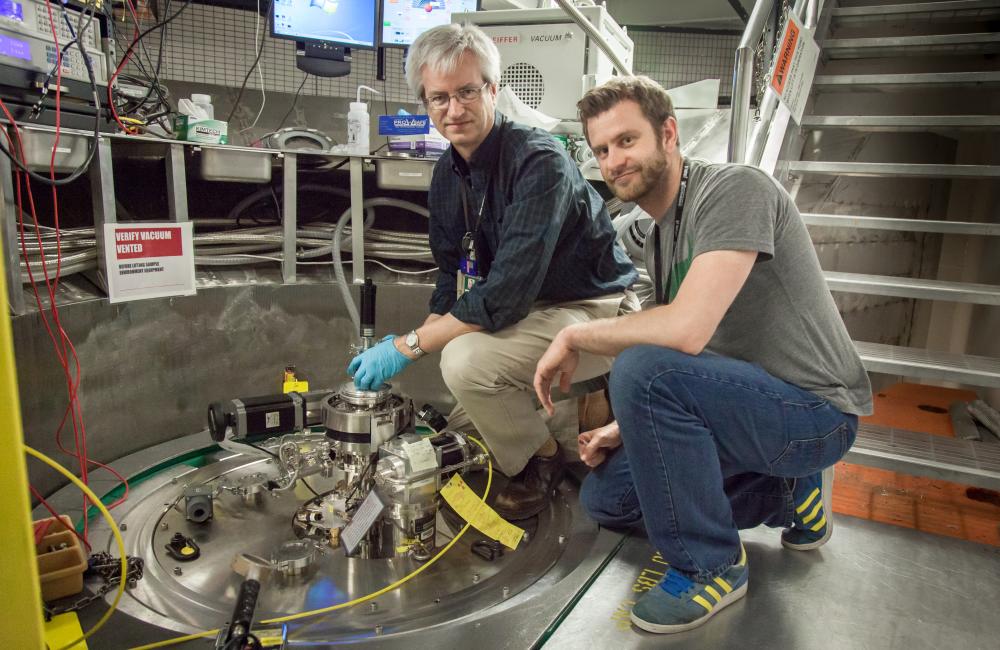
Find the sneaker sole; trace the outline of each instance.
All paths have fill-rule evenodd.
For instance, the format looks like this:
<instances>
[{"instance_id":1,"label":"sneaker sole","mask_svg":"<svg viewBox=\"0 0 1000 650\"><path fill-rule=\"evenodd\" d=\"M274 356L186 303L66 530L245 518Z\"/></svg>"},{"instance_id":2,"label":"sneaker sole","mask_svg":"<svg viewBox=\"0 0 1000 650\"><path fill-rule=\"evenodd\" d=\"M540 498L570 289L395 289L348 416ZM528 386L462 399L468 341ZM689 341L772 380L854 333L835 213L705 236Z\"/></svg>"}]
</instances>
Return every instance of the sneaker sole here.
<instances>
[{"instance_id":1,"label":"sneaker sole","mask_svg":"<svg viewBox=\"0 0 1000 650\"><path fill-rule=\"evenodd\" d=\"M798 551L808 551L817 549L826 544L832 536L832 522L828 520L827 523L827 530L823 537L813 542L805 544L794 544L787 542L782 538L781 540L782 546L788 549Z\"/></svg>"},{"instance_id":2,"label":"sneaker sole","mask_svg":"<svg viewBox=\"0 0 1000 650\"><path fill-rule=\"evenodd\" d=\"M748 581L727 595L710 611L704 616L688 623L671 625L656 624L637 617L633 611L630 615L631 622L642 630L653 633L662 634L678 633L693 629L704 624L718 612L741 599L746 593L748 586Z\"/></svg>"}]
</instances>

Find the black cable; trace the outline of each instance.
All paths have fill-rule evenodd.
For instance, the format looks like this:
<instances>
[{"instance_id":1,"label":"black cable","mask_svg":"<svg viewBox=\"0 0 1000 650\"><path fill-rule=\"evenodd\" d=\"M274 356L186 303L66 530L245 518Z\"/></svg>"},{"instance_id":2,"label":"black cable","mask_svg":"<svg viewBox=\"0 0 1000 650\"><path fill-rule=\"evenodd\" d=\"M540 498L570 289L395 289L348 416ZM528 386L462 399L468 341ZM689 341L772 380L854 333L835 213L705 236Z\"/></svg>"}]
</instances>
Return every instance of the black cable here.
<instances>
[{"instance_id":1,"label":"black cable","mask_svg":"<svg viewBox=\"0 0 1000 650\"><path fill-rule=\"evenodd\" d=\"M41 175L31 170L3 144L0 138L0 152L7 156L18 169L30 178L49 186L62 186L73 182L87 171L96 152L100 129L101 108L97 84L91 60L84 48L83 39L77 38L76 43L86 67L91 85L95 110L94 132L85 161L66 178L55 180ZM90 4L80 15L77 25L77 33L79 33L84 19L88 14L92 20L96 8ZM11 119L16 130L17 124L11 115Z\"/></svg>"},{"instance_id":2,"label":"black cable","mask_svg":"<svg viewBox=\"0 0 1000 650\"><path fill-rule=\"evenodd\" d=\"M287 120L294 110L301 92L309 76L307 72L305 77L298 88L293 98L292 104L278 125L274 130L276 132L281 130Z\"/></svg>"},{"instance_id":3,"label":"black cable","mask_svg":"<svg viewBox=\"0 0 1000 650\"><path fill-rule=\"evenodd\" d=\"M151 59L145 47L141 40L145 34L140 34L134 42L139 44L140 51L139 56L129 62L131 64L136 66L141 73L145 76L147 80L153 79L154 75L151 75L143 64L142 55L146 56L147 61L151 66ZM108 23L111 28L113 37L117 46L122 47L119 38L119 32L114 17L113 12L111 12L109 4L105 4L105 14L108 18ZM169 108L166 96L162 89L162 85L158 85L158 77L156 77L156 83L151 87L155 88L159 101ZM153 28L162 27L161 36L161 52L157 67L157 76L162 59L162 49L165 33L165 26L168 21L156 24ZM168 0L164 8L164 13L166 13L170 3ZM127 111L123 111L124 115L137 109L133 108ZM128 75L119 74L118 78L126 77ZM125 35L126 40L129 38Z\"/></svg>"},{"instance_id":4,"label":"black cable","mask_svg":"<svg viewBox=\"0 0 1000 650\"><path fill-rule=\"evenodd\" d=\"M267 29L263 29L255 60L250 67L247 72L240 88L236 99L232 107L231 111L226 120L227 123L231 121L238 107L250 77L256 68L260 60L266 39L267 33ZM265 16L269 14L272 2L272 0L268 0L264 13ZM259 20L259 15L254 19Z\"/></svg>"}]
</instances>

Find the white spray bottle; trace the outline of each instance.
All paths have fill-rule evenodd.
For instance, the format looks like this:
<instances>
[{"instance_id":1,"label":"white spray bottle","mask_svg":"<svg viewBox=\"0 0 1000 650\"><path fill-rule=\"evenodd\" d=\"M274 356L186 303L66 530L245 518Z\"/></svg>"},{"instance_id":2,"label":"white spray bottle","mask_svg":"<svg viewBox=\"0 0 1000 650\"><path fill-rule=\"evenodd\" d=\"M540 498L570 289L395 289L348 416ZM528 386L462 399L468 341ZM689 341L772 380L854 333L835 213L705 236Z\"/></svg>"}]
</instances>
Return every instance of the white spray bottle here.
<instances>
[{"instance_id":1,"label":"white spray bottle","mask_svg":"<svg viewBox=\"0 0 1000 650\"><path fill-rule=\"evenodd\" d=\"M370 153L370 145L369 136L370 124L367 104L361 101L361 90L365 89L377 94L381 94L377 90L360 84L357 89L357 100L351 103L347 118L347 128L348 134L347 147L351 155L366 155Z\"/></svg>"}]
</instances>

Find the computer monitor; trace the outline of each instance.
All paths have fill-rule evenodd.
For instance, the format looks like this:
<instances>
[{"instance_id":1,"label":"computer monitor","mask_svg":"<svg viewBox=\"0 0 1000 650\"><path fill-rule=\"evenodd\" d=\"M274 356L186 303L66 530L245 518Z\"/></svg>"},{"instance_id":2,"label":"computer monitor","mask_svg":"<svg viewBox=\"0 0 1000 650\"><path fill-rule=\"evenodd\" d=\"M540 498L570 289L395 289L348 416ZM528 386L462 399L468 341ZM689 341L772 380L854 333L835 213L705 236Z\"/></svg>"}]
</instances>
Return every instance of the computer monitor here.
<instances>
[{"instance_id":1,"label":"computer monitor","mask_svg":"<svg viewBox=\"0 0 1000 650\"><path fill-rule=\"evenodd\" d=\"M473 12L478 10L478 0L382 0L381 45L386 46L408 47L422 32L434 27L450 23L452 13L463 12Z\"/></svg>"},{"instance_id":2,"label":"computer monitor","mask_svg":"<svg viewBox=\"0 0 1000 650\"><path fill-rule=\"evenodd\" d=\"M302 42L319 44L327 46L366 49L374 49L376 45L378 11L377 0L274 0L272 14L272 36Z\"/></svg>"}]
</instances>

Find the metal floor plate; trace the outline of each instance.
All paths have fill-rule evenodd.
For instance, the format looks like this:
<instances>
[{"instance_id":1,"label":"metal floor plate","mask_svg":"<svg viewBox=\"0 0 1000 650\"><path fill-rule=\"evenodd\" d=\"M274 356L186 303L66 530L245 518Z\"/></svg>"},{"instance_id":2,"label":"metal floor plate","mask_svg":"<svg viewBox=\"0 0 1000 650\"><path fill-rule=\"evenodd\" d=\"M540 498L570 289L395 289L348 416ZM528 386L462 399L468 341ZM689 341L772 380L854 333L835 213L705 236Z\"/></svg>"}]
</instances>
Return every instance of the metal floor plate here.
<instances>
[{"instance_id":1,"label":"metal floor plate","mask_svg":"<svg viewBox=\"0 0 1000 650\"><path fill-rule=\"evenodd\" d=\"M656 635L642 632L629 623L628 608L664 568L652 559L655 551L643 537L630 538L544 645L544 649L611 648L615 649L684 647L697 648L904 648L908 650L939 648L996 648L1000 630L996 606L1000 599L1000 549L847 517L837 517L833 539L822 549L808 553L782 549L777 530L760 528L742 532L751 571L748 596L726 608L701 628L674 635Z\"/></svg>"}]
</instances>

